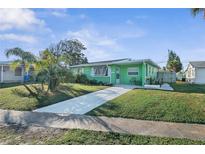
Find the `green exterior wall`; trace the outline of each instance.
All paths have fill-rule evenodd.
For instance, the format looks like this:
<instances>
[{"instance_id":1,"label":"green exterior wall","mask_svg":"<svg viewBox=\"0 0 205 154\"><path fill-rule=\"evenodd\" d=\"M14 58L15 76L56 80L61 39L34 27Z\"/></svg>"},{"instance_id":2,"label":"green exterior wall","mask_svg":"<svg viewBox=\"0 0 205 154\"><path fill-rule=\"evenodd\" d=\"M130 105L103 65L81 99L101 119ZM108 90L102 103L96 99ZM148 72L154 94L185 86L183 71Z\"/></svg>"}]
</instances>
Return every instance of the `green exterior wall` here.
<instances>
[{"instance_id":1,"label":"green exterior wall","mask_svg":"<svg viewBox=\"0 0 205 154\"><path fill-rule=\"evenodd\" d=\"M150 84L150 78L153 80L157 78L157 74L158 68L155 67L149 64L145 64L145 82L146 84Z\"/></svg>"},{"instance_id":2,"label":"green exterior wall","mask_svg":"<svg viewBox=\"0 0 205 154\"><path fill-rule=\"evenodd\" d=\"M98 81L102 81L104 83L110 83L110 77L108 76L93 76L91 75L91 71L92 67L90 66L88 67L84 67L83 71L83 75L84 74L89 78L87 79L93 80L94 80L94 79Z\"/></svg>"},{"instance_id":3,"label":"green exterior wall","mask_svg":"<svg viewBox=\"0 0 205 154\"><path fill-rule=\"evenodd\" d=\"M92 76L91 74L92 66L88 66L79 68L72 68L73 72L78 72L77 69L81 69L81 73L84 74L91 80L95 79L96 80L99 82L100 81L104 83L109 83L116 84L116 67L119 67L120 69L120 84L131 84L130 80L133 78L135 78L136 79L138 84L140 85L149 84L149 80L146 79L151 78L156 78L157 72L158 69L156 67L149 64L143 63L139 64L132 64L116 65L112 64L107 66L110 67L111 71L110 72L110 76ZM138 74L139 75L128 75L128 68L131 67L137 67L139 71Z\"/></svg>"},{"instance_id":4,"label":"green exterior wall","mask_svg":"<svg viewBox=\"0 0 205 154\"><path fill-rule=\"evenodd\" d=\"M123 84L131 84L131 82L130 82L132 78L135 78L139 83L139 85L142 85L142 65L139 65L134 64L130 65L122 65L118 66L120 67L120 83ZM128 75L128 68L130 67L134 67L138 68L139 72L138 75Z\"/></svg>"}]
</instances>

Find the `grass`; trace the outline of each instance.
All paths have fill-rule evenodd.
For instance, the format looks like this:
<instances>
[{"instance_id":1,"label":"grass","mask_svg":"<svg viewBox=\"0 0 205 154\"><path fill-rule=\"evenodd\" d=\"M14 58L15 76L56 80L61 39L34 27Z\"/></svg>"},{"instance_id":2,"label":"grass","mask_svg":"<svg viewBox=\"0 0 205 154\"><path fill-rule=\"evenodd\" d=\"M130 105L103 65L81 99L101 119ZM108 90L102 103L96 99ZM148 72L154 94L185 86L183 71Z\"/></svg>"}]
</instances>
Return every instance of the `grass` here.
<instances>
[{"instance_id":1,"label":"grass","mask_svg":"<svg viewBox=\"0 0 205 154\"><path fill-rule=\"evenodd\" d=\"M118 144L129 145L131 144L136 145L151 145L155 144L164 145L170 145L168 144L177 145L184 144L188 145L195 144L205 144L205 142L203 141L195 141L187 139L168 138L160 137L143 136L137 135L131 135L115 133L98 132L85 130L79 130L75 129L71 130L67 130L52 128L29 128L16 126L14 127L8 126L10 127L1 127L0 130L0 144L49 144L53 145L69 144L76 145L80 144L93 145L111 145L115 144L120 145Z\"/></svg>"},{"instance_id":2,"label":"grass","mask_svg":"<svg viewBox=\"0 0 205 154\"><path fill-rule=\"evenodd\" d=\"M191 93L198 93L205 94L205 84L201 85L197 84L189 84L181 82L177 82L179 83L175 83L171 84L171 85L174 89L176 92Z\"/></svg>"},{"instance_id":3,"label":"grass","mask_svg":"<svg viewBox=\"0 0 205 154\"><path fill-rule=\"evenodd\" d=\"M106 88L106 86L96 86L77 84L62 84L57 91L41 97L39 101L34 97L30 96L27 90L22 85L13 87L5 88L0 89L0 108L3 109L23 110L32 110L41 107L49 105L65 100L92 92Z\"/></svg>"},{"instance_id":4,"label":"grass","mask_svg":"<svg viewBox=\"0 0 205 154\"><path fill-rule=\"evenodd\" d=\"M192 85L181 83L177 83L172 85L176 91L172 92L168 91L152 90L148 90L136 89L129 92L117 98L112 100L93 110L86 114L91 115L115 117L119 117L139 119L148 120L179 122L194 123L200 123L205 124L205 85L196 85L192 84Z\"/></svg>"}]
</instances>

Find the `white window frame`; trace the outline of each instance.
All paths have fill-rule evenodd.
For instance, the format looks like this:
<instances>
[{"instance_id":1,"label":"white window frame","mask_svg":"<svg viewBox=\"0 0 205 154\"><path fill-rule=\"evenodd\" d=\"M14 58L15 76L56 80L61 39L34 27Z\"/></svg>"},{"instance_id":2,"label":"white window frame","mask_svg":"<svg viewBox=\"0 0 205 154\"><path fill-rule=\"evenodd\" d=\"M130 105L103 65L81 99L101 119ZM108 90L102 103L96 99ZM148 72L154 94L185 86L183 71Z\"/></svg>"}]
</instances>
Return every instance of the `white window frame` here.
<instances>
[{"instance_id":1,"label":"white window frame","mask_svg":"<svg viewBox=\"0 0 205 154\"><path fill-rule=\"evenodd\" d=\"M139 76L139 67L128 67L127 70L127 75L130 76ZM137 74L135 75L130 75L129 72L137 72ZM130 71L129 69L135 69L135 71L133 70Z\"/></svg>"},{"instance_id":2,"label":"white window frame","mask_svg":"<svg viewBox=\"0 0 205 154\"><path fill-rule=\"evenodd\" d=\"M93 66L91 69L91 76L96 77L109 77L109 67L106 65L101 65L97 66ZM94 67L100 67L101 66L106 66L107 68L107 72L108 70L107 75L99 75L95 74Z\"/></svg>"},{"instance_id":3,"label":"white window frame","mask_svg":"<svg viewBox=\"0 0 205 154\"><path fill-rule=\"evenodd\" d=\"M20 67L16 67L14 71L14 76L19 77L17 76L22 76L22 68ZM18 71L20 72L17 72ZM19 73L19 74L18 75L18 73Z\"/></svg>"}]
</instances>

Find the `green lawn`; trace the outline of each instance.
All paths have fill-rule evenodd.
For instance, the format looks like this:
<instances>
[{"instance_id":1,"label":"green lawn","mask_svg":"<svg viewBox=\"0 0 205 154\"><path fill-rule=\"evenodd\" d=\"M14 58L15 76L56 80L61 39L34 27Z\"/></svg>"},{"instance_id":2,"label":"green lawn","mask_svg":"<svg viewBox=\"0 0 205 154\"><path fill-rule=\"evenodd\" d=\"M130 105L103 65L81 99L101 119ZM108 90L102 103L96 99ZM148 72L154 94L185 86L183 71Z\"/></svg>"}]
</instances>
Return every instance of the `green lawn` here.
<instances>
[{"instance_id":1,"label":"green lawn","mask_svg":"<svg viewBox=\"0 0 205 154\"><path fill-rule=\"evenodd\" d=\"M30 128L15 126L15 128L14 128L10 126L8 127L0 127L0 144L56 144L75 144L73 145L80 144L94 145L99 144L110 144L108 145L117 144L138 144L142 145L152 144L150 145L156 144L165 145L169 144L173 144L177 145L182 144L186 144L190 145L191 144L205 144L205 142L203 141L195 141L187 139L166 138L135 135L131 135L115 133L97 132L93 131L81 130L72 129L74 130L67 130L52 128Z\"/></svg>"},{"instance_id":2,"label":"green lawn","mask_svg":"<svg viewBox=\"0 0 205 154\"><path fill-rule=\"evenodd\" d=\"M205 85L191 85L183 83L177 83L172 85L176 91L172 92L168 91L152 90L148 90L136 89L129 92L115 99L110 101L95 109L86 114L91 115L101 115L113 117L120 117L140 119L147 120L154 120L167 121L178 122L197 123L201 123L205 124Z\"/></svg>"},{"instance_id":3,"label":"green lawn","mask_svg":"<svg viewBox=\"0 0 205 154\"><path fill-rule=\"evenodd\" d=\"M179 82L175 83L171 84L171 85L174 89L176 92L191 93L200 93L205 94L205 84L201 85L197 84L189 84L181 82Z\"/></svg>"},{"instance_id":4,"label":"green lawn","mask_svg":"<svg viewBox=\"0 0 205 154\"><path fill-rule=\"evenodd\" d=\"M82 95L99 90L106 88L106 86L96 86L77 84L62 84L57 91L44 96L44 95L38 100L34 97L30 96L27 90L22 85L8 88L1 88L0 91L0 108L3 109L25 110L31 110L48 105L49 105L65 100Z\"/></svg>"}]
</instances>

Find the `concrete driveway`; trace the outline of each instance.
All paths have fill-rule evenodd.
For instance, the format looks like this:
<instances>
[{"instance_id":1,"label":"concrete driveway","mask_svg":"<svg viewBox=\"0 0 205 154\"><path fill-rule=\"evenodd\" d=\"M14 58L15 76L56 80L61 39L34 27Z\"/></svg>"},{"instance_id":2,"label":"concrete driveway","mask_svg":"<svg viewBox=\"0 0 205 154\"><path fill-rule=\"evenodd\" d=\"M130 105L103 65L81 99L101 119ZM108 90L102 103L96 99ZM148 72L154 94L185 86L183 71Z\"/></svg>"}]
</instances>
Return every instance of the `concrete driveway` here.
<instances>
[{"instance_id":1,"label":"concrete driveway","mask_svg":"<svg viewBox=\"0 0 205 154\"><path fill-rule=\"evenodd\" d=\"M110 100L111 100L135 88L135 86L121 85L117 85L119 86L110 87L103 90L98 91L81 96L77 97L48 106L34 110L34 112L47 112L65 114L84 114L101 105L105 103Z\"/></svg>"}]
</instances>

